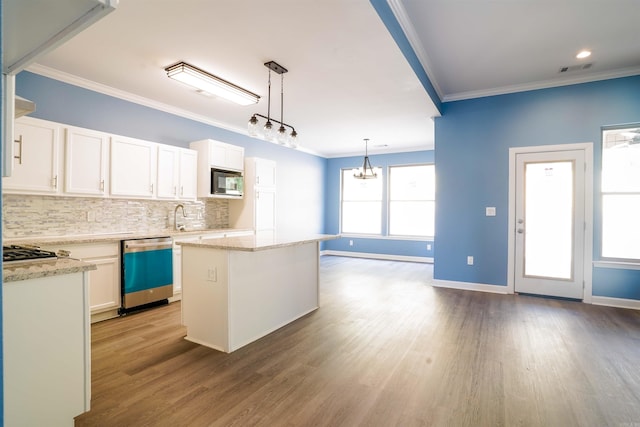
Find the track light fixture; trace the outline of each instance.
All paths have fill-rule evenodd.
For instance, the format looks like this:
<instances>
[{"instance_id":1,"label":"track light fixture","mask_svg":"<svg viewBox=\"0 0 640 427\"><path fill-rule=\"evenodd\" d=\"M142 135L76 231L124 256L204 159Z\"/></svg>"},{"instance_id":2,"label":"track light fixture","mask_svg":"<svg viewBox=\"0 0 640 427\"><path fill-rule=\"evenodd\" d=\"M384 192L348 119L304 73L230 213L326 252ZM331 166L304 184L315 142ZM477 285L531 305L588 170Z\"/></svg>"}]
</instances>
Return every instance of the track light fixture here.
<instances>
[{"instance_id":1,"label":"track light fixture","mask_svg":"<svg viewBox=\"0 0 640 427\"><path fill-rule=\"evenodd\" d=\"M257 113L253 114L248 123L248 131L251 136L261 136L268 141L272 141L276 138L278 143L296 148L298 146L297 137L297 133L294 127L284 122L283 117L283 104L284 94L283 83L284 79L283 74L289 71L274 61L270 61L263 64L269 69L268 88L268 105L267 116ZM280 120L276 120L270 116L271 75L272 70L281 76L281 111ZM262 134L260 135L258 117L265 119L267 120L262 130ZM272 121L280 124L276 134ZM291 129L289 134L287 128Z\"/></svg>"},{"instance_id":2,"label":"track light fixture","mask_svg":"<svg viewBox=\"0 0 640 427\"><path fill-rule=\"evenodd\" d=\"M165 68L167 76L181 82L194 88L200 93L218 96L234 102L241 105L249 105L257 103L260 97L249 91L223 79L191 65L184 62L180 62Z\"/></svg>"},{"instance_id":3,"label":"track light fixture","mask_svg":"<svg viewBox=\"0 0 640 427\"><path fill-rule=\"evenodd\" d=\"M368 143L369 139L365 137L365 156L363 162L363 167L354 170L354 177L357 179L373 179L377 178L377 174L374 171L369 160L368 153Z\"/></svg>"}]
</instances>

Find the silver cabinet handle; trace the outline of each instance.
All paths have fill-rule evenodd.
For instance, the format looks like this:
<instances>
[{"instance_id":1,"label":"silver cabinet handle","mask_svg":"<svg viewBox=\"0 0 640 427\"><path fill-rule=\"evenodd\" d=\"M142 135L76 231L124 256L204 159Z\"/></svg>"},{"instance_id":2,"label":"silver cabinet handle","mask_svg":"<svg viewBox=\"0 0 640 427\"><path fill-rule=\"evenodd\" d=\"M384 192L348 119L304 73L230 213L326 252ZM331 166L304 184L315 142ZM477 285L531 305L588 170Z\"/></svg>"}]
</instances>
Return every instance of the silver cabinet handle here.
<instances>
[{"instance_id":1,"label":"silver cabinet handle","mask_svg":"<svg viewBox=\"0 0 640 427\"><path fill-rule=\"evenodd\" d=\"M18 160L18 164L22 164L22 153L23 141L23 137L21 134L18 139L14 140L14 142L18 144L18 155L14 155L14 159L16 159Z\"/></svg>"},{"instance_id":2,"label":"silver cabinet handle","mask_svg":"<svg viewBox=\"0 0 640 427\"><path fill-rule=\"evenodd\" d=\"M177 188L175 185L173 191L174 196L177 195Z\"/></svg>"},{"instance_id":3,"label":"silver cabinet handle","mask_svg":"<svg viewBox=\"0 0 640 427\"><path fill-rule=\"evenodd\" d=\"M100 190L103 191L104 191L104 185L105 183L103 178L100 183Z\"/></svg>"},{"instance_id":4,"label":"silver cabinet handle","mask_svg":"<svg viewBox=\"0 0 640 427\"><path fill-rule=\"evenodd\" d=\"M55 175L52 181L52 185L54 189L57 189L58 181L58 177L59 176Z\"/></svg>"},{"instance_id":5,"label":"silver cabinet handle","mask_svg":"<svg viewBox=\"0 0 640 427\"><path fill-rule=\"evenodd\" d=\"M183 196L184 194L184 188L185 187L181 186L180 195Z\"/></svg>"},{"instance_id":6,"label":"silver cabinet handle","mask_svg":"<svg viewBox=\"0 0 640 427\"><path fill-rule=\"evenodd\" d=\"M154 191L154 185L153 182L150 186L150 191L152 195Z\"/></svg>"}]
</instances>

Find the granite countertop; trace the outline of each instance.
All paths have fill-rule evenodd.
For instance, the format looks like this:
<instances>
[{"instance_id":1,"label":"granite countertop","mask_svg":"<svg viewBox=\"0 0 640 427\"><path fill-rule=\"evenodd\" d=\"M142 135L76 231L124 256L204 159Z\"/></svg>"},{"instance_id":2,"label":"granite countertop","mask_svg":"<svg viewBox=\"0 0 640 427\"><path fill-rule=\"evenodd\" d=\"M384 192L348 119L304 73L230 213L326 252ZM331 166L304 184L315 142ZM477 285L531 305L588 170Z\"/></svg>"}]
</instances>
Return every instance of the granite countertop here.
<instances>
[{"instance_id":1,"label":"granite countertop","mask_svg":"<svg viewBox=\"0 0 640 427\"><path fill-rule=\"evenodd\" d=\"M196 229L187 231L165 230L142 232L129 232L107 233L76 235L54 236L39 236L25 237L3 238L3 245L31 245L46 246L76 244L118 242L122 240L147 238L162 237L170 237L175 238L181 236L188 236L195 235L240 232L253 232L249 229Z\"/></svg>"},{"instance_id":2,"label":"granite countertop","mask_svg":"<svg viewBox=\"0 0 640 427\"><path fill-rule=\"evenodd\" d=\"M52 260L27 262L14 264L3 263L3 283L53 276L83 272L97 269L96 265L71 258L60 258Z\"/></svg>"},{"instance_id":3,"label":"granite countertop","mask_svg":"<svg viewBox=\"0 0 640 427\"><path fill-rule=\"evenodd\" d=\"M257 251L297 245L314 242L336 239L340 237L339 235L313 234L282 234L275 232L258 232L253 235L228 237L215 239L205 239L195 242L176 242L180 245L214 249L219 249L241 251Z\"/></svg>"}]
</instances>

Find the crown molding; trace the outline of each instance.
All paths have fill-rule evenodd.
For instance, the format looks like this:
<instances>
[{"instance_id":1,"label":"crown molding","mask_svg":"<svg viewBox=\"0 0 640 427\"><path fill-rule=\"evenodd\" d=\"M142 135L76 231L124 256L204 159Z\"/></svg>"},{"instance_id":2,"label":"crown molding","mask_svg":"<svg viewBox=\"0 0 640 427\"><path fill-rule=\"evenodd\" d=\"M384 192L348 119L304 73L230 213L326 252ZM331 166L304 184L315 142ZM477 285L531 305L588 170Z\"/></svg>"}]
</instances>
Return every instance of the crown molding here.
<instances>
[{"instance_id":1,"label":"crown molding","mask_svg":"<svg viewBox=\"0 0 640 427\"><path fill-rule=\"evenodd\" d=\"M559 79L554 79L517 85L507 86L483 90L463 92L446 95L442 98L442 102L450 102L485 97L509 94L565 86L619 78L640 75L640 67L632 67L609 72L604 72L585 75L578 77Z\"/></svg>"},{"instance_id":2,"label":"crown molding","mask_svg":"<svg viewBox=\"0 0 640 427\"><path fill-rule=\"evenodd\" d=\"M430 61L422 44L400 0L386 0L395 17L401 27L411 46L427 76L430 82L440 99L443 100L443 92L435 79L430 65Z\"/></svg>"}]
</instances>

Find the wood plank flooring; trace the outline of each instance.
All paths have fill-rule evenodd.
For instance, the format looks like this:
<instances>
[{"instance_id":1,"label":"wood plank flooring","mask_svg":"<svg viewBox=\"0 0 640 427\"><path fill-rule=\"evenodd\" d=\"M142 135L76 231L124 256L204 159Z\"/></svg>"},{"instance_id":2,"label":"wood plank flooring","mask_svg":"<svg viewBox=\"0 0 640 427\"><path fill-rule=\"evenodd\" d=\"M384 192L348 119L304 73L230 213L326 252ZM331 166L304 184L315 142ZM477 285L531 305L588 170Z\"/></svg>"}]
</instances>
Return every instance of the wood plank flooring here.
<instances>
[{"instance_id":1,"label":"wood plank flooring","mask_svg":"<svg viewBox=\"0 0 640 427\"><path fill-rule=\"evenodd\" d=\"M321 260L321 309L229 355L185 341L178 303L92 325L92 411L77 417L75 426L593 426L640 426L640 312L551 299L432 288L432 265L325 256Z\"/></svg>"}]
</instances>

